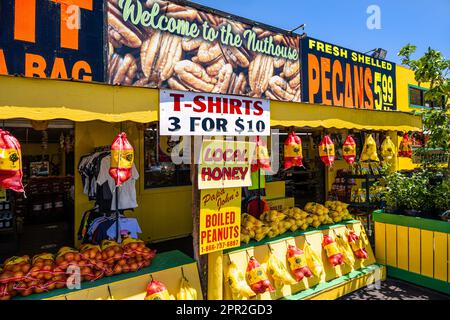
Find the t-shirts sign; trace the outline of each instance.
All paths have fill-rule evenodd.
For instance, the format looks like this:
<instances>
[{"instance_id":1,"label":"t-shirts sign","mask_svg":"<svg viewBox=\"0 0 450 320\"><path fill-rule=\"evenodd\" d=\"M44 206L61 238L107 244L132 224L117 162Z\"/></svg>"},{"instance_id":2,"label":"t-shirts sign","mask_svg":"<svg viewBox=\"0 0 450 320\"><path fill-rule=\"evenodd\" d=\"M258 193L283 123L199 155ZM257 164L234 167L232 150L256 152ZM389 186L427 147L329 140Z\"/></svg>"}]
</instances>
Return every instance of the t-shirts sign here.
<instances>
[{"instance_id":1,"label":"t-shirts sign","mask_svg":"<svg viewBox=\"0 0 450 320\"><path fill-rule=\"evenodd\" d=\"M173 91L171 90L160 90L160 135L195 136L193 135L222 136L270 136L270 102L266 100L235 96L204 93Z\"/></svg>"},{"instance_id":2,"label":"t-shirts sign","mask_svg":"<svg viewBox=\"0 0 450 320\"><path fill-rule=\"evenodd\" d=\"M213 140L205 140L202 144L201 156L198 175L198 181L199 189L204 189L240 187L250 186L252 184L250 175L251 173L250 167L254 156L255 148L255 143L251 142L239 141Z\"/></svg>"},{"instance_id":3,"label":"t-shirts sign","mask_svg":"<svg viewBox=\"0 0 450 320\"><path fill-rule=\"evenodd\" d=\"M200 235L199 233L200 254L205 254L217 251L240 246L241 205L241 188L228 188L224 189L201 190L200 221Z\"/></svg>"}]
</instances>

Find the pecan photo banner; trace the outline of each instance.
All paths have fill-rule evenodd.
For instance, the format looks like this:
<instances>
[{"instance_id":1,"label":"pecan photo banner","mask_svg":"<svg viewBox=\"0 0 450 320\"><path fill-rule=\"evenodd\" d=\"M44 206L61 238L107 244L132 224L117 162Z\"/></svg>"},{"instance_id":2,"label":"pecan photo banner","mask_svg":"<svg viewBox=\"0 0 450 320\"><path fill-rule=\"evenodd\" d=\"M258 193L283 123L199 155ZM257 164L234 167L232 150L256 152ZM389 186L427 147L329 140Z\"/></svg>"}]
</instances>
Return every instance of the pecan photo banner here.
<instances>
[{"instance_id":1,"label":"pecan photo banner","mask_svg":"<svg viewBox=\"0 0 450 320\"><path fill-rule=\"evenodd\" d=\"M198 92L239 95L257 98L286 101L301 101L300 36L283 34L244 23L197 9L167 1L153 0L108 0L107 22L108 48L107 80L110 84L135 86Z\"/></svg>"}]
</instances>

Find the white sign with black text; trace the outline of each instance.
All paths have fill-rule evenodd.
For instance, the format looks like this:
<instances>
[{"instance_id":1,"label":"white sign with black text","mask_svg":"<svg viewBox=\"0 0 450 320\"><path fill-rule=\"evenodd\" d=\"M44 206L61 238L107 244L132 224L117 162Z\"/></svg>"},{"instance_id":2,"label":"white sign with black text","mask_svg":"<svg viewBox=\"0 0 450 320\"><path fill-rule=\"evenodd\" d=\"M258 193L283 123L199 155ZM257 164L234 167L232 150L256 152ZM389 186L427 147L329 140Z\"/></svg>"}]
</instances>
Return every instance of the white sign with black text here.
<instances>
[{"instance_id":1,"label":"white sign with black text","mask_svg":"<svg viewBox=\"0 0 450 320\"><path fill-rule=\"evenodd\" d=\"M184 92L169 90L160 90L160 135L193 136L197 135L216 136L270 136L270 100L257 99L237 96L205 93Z\"/></svg>"}]
</instances>

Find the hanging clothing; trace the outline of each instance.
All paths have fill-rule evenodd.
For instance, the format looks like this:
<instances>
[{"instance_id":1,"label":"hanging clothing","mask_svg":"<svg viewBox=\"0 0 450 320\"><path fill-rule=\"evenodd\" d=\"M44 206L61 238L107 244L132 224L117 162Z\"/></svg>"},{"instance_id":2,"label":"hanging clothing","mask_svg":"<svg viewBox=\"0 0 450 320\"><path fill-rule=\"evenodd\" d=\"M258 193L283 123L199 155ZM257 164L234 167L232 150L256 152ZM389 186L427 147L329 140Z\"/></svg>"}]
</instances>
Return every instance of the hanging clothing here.
<instances>
[{"instance_id":1,"label":"hanging clothing","mask_svg":"<svg viewBox=\"0 0 450 320\"><path fill-rule=\"evenodd\" d=\"M140 227L136 218L120 218L119 221L119 228L120 232L118 232L122 235L124 234L130 237L136 239L138 238L138 233L142 233ZM116 223L114 223L107 231L107 235L111 238L115 238L117 230Z\"/></svg>"},{"instance_id":2,"label":"hanging clothing","mask_svg":"<svg viewBox=\"0 0 450 320\"><path fill-rule=\"evenodd\" d=\"M136 196L136 190L135 185L136 181L139 177L139 174L134 163L133 162L132 172L132 176L119 187L118 188L118 193L119 197L118 202L118 209L121 210L128 209L132 209L138 207ZM102 185L107 181L112 194L112 201L110 209L113 211L116 210L116 202L115 198L116 196L114 179L109 175L110 163L110 154L101 160L100 170L97 179L97 184Z\"/></svg>"}]
</instances>

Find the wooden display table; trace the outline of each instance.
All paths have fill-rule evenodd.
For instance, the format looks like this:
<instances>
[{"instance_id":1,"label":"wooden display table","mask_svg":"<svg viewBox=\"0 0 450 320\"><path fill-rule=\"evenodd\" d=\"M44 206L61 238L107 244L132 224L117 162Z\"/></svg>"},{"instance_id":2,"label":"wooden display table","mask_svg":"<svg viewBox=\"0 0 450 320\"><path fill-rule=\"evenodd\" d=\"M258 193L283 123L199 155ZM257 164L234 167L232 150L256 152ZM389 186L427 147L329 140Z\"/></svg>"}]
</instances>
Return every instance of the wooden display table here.
<instances>
[{"instance_id":1,"label":"wooden display table","mask_svg":"<svg viewBox=\"0 0 450 320\"><path fill-rule=\"evenodd\" d=\"M302 248L306 239L317 254L321 256L325 272L320 278L316 277L306 278L292 286L286 285L276 292L271 293L267 292L256 297L261 300L290 299L335 299L377 281L385 280L385 267L377 264L365 231L360 221L352 220L332 225L326 225L301 231L289 232L271 239L266 238L258 242L253 241L238 248L225 251L209 259L209 266L211 270L222 270L222 284L218 282L218 278L210 274L208 286L208 297L215 299L232 299L231 289L223 279L227 273L230 260L234 262L241 271L245 273L249 257L253 256L261 263L266 263L271 250L286 266L286 251L289 244ZM365 247L369 255L368 259L363 260L356 259L353 266L344 265L332 267L329 263L325 253L322 248L323 235L328 234L335 235L333 233L344 234L346 228L354 230L363 239ZM210 290L222 290L220 295L217 291L213 294Z\"/></svg>"},{"instance_id":2,"label":"wooden display table","mask_svg":"<svg viewBox=\"0 0 450 320\"><path fill-rule=\"evenodd\" d=\"M179 251L170 251L157 254L150 266L136 272L107 277L91 282L82 282L80 290L70 290L66 288L53 290L42 294L35 294L25 297L15 297L14 300L143 300L146 294L146 288L151 279L150 275L156 280L163 282L171 295L175 296L179 289L182 274L181 268L190 283L197 291L198 295L198 299L202 299L201 289L197 263L191 258Z\"/></svg>"}]
</instances>

